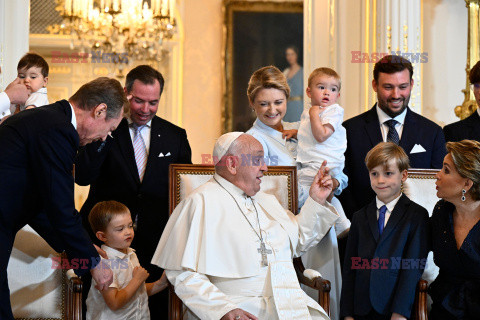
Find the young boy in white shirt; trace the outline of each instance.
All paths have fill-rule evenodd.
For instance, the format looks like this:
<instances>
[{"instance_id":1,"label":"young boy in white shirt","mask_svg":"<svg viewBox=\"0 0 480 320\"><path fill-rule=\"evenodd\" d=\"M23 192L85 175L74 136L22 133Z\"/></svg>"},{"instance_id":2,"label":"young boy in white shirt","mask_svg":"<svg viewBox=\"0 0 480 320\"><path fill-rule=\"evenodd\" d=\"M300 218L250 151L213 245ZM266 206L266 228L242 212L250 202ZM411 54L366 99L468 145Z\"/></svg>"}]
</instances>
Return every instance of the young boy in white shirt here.
<instances>
[{"instance_id":1,"label":"young boy in white shirt","mask_svg":"<svg viewBox=\"0 0 480 320\"><path fill-rule=\"evenodd\" d=\"M45 59L39 55L34 53L26 53L20 60L17 66L17 77L27 88L30 94L30 95L24 105L11 105L10 110L11 114L14 114L24 110L42 106L49 104L46 86L48 82L49 66Z\"/></svg>"},{"instance_id":2,"label":"young boy in white shirt","mask_svg":"<svg viewBox=\"0 0 480 320\"><path fill-rule=\"evenodd\" d=\"M150 274L140 265L134 249L129 248L134 236L133 224L130 212L126 206L116 201L104 201L96 204L92 209L88 218L92 229L99 240L105 243L101 248L106 252L109 259L105 261L113 272L113 282L107 290L101 292L95 288L96 283L93 279L86 303L87 307L86 320L136 319L150 320L150 313L148 307L148 297L165 289L168 284L165 274L158 280L152 283L144 283Z\"/></svg>"}]
</instances>

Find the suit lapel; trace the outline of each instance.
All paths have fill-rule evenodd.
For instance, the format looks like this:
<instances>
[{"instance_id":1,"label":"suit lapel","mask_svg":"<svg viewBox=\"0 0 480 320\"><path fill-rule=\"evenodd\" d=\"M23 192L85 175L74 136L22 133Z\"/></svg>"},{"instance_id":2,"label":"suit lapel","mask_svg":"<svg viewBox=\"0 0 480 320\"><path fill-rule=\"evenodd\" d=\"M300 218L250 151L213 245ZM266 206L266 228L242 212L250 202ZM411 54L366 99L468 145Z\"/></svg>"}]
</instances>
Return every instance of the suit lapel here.
<instances>
[{"instance_id":1,"label":"suit lapel","mask_svg":"<svg viewBox=\"0 0 480 320\"><path fill-rule=\"evenodd\" d=\"M413 147L417 137L418 133L418 129L416 126L416 118L412 111L407 107L407 114L406 114L401 137L399 144L409 156L409 154Z\"/></svg>"},{"instance_id":2,"label":"suit lapel","mask_svg":"<svg viewBox=\"0 0 480 320\"><path fill-rule=\"evenodd\" d=\"M136 164L134 151L127 120L123 119L120 124L118 128L115 132L118 137L118 141L117 142L119 146L121 152L125 160L130 172L134 178L137 183L140 183L137 166Z\"/></svg>"},{"instance_id":3,"label":"suit lapel","mask_svg":"<svg viewBox=\"0 0 480 320\"><path fill-rule=\"evenodd\" d=\"M377 144L382 141L383 141L378 116L376 112L376 103L370 110L367 116L365 125L365 129L371 143L371 147L375 146Z\"/></svg>"},{"instance_id":4,"label":"suit lapel","mask_svg":"<svg viewBox=\"0 0 480 320\"><path fill-rule=\"evenodd\" d=\"M388 220L384 230L382 234L382 238L387 238L389 234L393 231L398 223L401 219L406 210L406 208L410 201L407 196L406 197L403 193L402 195L395 206L393 211L390 216Z\"/></svg>"},{"instance_id":5,"label":"suit lapel","mask_svg":"<svg viewBox=\"0 0 480 320\"><path fill-rule=\"evenodd\" d=\"M372 232L372 234L376 242L378 242L379 238L378 222L376 213L377 211L376 203L375 198L374 200L370 202L366 209L366 212L368 223Z\"/></svg>"},{"instance_id":6,"label":"suit lapel","mask_svg":"<svg viewBox=\"0 0 480 320\"><path fill-rule=\"evenodd\" d=\"M468 139L473 139L477 140L480 139L480 117L476 109L473 114L469 117L467 118L468 122L467 134L466 136L470 138Z\"/></svg>"},{"instance_id":7,"label":"suit lapel","mask_svg":"<svg viewBox=\"0 0 480 320\"><path fill-rule=\"evenodd\" d=\"M152 120L151 124L150 141L150 145L148 157L144 177L144 181L149 176L148 173L153 170L154 164L156 160L159 156L161 149L162 151L163 142L165 139L160 123L159 118L155 116Z\"/></svg>"}]
</instances>

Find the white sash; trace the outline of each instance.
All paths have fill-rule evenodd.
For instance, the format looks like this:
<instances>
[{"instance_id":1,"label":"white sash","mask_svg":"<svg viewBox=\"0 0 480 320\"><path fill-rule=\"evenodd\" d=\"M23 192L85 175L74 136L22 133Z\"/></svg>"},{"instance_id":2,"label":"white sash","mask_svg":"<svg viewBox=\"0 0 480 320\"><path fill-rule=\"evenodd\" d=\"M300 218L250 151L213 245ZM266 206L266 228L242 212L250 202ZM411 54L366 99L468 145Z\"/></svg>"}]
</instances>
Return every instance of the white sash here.
<instances>
[{"instance_id":1,"label":"white sash","mask_svg":"<svg viewBox=\"0 0 480 320\"><path fill-rule=\"evenodd\" d=\"M294 267L292 261L276 261L269 264L271 280L271 284L277 313L280 320L310 320L312 319L305 300L305 295L299 285Z\"/></svg>"}]
</instances>

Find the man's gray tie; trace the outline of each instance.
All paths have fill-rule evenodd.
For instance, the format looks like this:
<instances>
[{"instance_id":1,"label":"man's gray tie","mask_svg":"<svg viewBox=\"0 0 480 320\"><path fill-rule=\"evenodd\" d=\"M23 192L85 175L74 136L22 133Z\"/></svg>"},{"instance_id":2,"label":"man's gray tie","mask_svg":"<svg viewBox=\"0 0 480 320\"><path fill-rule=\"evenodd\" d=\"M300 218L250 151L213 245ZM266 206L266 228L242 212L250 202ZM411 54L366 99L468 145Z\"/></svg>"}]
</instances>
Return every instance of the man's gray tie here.
<instances>
[{"instance_id":1,"label":"man's gray tie","mask_svg":"<svg viewBox=\"0 0 480 320\"><path fill-rule=\"evenodd\" d=\"M398 122L396 120L390 119L385 122L389 129L387 135L387 142L392 142L398 145L400 139L397 130L396 131L395 126Z\"/></svg>"},{"instance_id":2,"label":"man's gray tie","mask_svg":"<svg viewBox=\"0 0 480 320\"><path fill-rule=\"evenodd\" d=\"M139 174L140 182L141 180L142 182L145 171L147 160L147 155L145 143L141 134L141 130L146 126L144 125L141 126L133 125L133 127L135 131L133 143L134 150L138 173Z\"/></svg>"}]
</instances>

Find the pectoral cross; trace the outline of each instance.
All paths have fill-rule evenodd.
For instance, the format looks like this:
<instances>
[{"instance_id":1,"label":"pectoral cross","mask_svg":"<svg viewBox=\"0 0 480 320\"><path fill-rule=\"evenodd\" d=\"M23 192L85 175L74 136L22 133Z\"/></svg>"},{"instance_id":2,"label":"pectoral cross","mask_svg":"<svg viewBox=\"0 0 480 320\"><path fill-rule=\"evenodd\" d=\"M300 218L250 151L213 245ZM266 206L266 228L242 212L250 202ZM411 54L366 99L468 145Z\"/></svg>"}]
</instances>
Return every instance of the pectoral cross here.
<instances>
[{"instance_id":1,"label":"pectoral cross","mask_svg":"<svg viewBox=\"0 0 480 320\"><path fill-rule=\"evenodd\" d=\"M268 263L267 254L271 254L272 252L272 250L266 248L265 243L262 241L260 245L260 248L257 249L258 252L261 253L262 257L262 266L268 266Z\"/></svg>"}]
</instances>

